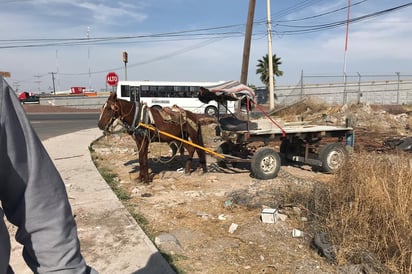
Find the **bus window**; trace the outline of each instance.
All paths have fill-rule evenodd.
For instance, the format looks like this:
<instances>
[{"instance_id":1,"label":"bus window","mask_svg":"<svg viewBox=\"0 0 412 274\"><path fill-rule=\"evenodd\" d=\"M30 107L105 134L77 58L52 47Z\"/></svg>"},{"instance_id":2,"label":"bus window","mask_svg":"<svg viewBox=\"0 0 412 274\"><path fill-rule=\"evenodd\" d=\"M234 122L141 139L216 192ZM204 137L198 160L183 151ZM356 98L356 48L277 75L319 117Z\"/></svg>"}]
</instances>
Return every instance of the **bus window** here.
<instances>
[{"instance_id":1,"label":"bus window","mask_svg":"<svg viewBox=\"0 0 412 274\"><path fill-rule=\"evenodd\" d=\"M141 85L143 86L140 86L141 97L152 97L150 92L149 90L149 86L145 85Z\"/></svg>"},{"instance_id":2,"label":"bus window","mask_svg":"<svg viewBox=\"0 0 412 274\"><path fill-rule=\"evenodd\" d=\"M130 88L129 90L130 86L128 85L121 85L121 97L130 97Z\"/></svg>"},{"instance_id":3,"label":"bus window","mask_svg":"<svg viewBox=\"0 0 412 274\"><path fill-rule=\"evenodd\" d=\"M197 95L199 91L200 87L198 86L192 86L190 87L189 88L189 97L193 98L197 97Z\"/></svg>"},{"instance_id":4,"label":"bus window","mask_svg":"<svg viewBox=\"0 0 412 274\"><path fill-rule=\"evenodd\" d=\"M187 98L187 94L188 88L187 86L173 86L172 89L173 87L172 91L174 95L175 93L175 97L183 98Z\"/></svg>"},{"instance_id":5,"label":"bus window","mask_svg":"<svg viewBox=\"0 0 412 274\"><path fill-rule=\"evenodd\" d=\"M175 96L173 94L173 88L172 91L170 86L157 86L157 93L159 97L171 97Z\"/></svg>"}]
</instances>

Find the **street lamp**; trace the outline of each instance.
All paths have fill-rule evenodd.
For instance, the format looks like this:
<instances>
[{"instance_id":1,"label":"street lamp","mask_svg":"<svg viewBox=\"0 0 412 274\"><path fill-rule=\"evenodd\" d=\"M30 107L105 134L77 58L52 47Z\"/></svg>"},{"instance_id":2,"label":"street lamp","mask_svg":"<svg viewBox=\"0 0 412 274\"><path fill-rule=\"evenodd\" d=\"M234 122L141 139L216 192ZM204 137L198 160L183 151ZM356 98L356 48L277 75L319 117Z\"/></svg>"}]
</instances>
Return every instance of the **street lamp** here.
<instances>
[{"instance_id":1,"label":"street lamp","mask_svg":"<svg viewBox=\"0 0 412 274\"><path fill-rule=\"evenodd\" d=\"M122 54L124 65L125 63L125 79L127 82L127 69L128 57L128 53L125 51L124 50Z\"/></svg>"}]
</instances>

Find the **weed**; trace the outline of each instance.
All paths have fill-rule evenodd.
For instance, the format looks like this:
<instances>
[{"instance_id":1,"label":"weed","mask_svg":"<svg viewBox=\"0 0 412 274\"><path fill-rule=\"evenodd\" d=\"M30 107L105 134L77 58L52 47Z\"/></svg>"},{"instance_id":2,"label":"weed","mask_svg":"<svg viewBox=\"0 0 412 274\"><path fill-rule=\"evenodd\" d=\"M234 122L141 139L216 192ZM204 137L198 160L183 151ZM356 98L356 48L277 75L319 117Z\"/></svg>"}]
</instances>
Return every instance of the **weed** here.
<instances>
[{"instance_id":1,"label":"weed","mask_svg":"<svg viewBox=\"0 0 412 274\"><path fill-rule=\"evenodd\" d=\"M412 161L410 155L402 153L398 155L383 155L374 153L355 154L344 168L336 175L335 181L329 185L329 191L323 192L321 202L316 209L317 216L322 216L324 226L330 232L336 244L340 247L338 256L341 262L349 261L353 263L363 263L361 254L368 252L385 264L386 269L398 273L412 273L412 185L410 179L410 172L412 168Z\"/></svg>"},{"instance_id":2,"label":"weed","mask_svg":"<svg viewBox=\"0 0 412 274\"><path fill-rule=\"evenodd\" d=\"M121 201L126 201L130 199L130 196L119 186L118 177L117 175L110 170L104 167L100 167L102 168L98 168L99 171L104 180L105 180L112 190Z\"/></svg>"}]
</instances>

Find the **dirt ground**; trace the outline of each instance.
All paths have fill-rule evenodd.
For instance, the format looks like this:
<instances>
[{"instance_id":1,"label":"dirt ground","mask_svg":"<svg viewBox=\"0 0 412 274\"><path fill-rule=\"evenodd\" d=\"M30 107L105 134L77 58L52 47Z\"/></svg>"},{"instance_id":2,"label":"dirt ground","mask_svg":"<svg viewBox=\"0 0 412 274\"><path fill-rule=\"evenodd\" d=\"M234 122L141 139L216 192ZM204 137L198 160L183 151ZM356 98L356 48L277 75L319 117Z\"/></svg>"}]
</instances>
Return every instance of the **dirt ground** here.
<instances>
[{"instance_id":1,"label":"dirt ground","mask_svg":"<svg viewBox=\"0 0 412 274\"><path fill-rule=\"evenodd\" d=\"M116 135L102 138L92 146L98 156L98 164L109 168L118 175L119 184L132 198L126 203L148 221L149 234L155 236L155 242L161 251L172 256L176 267L183 273L332 273L334 268L308 247L312 235L306 234L301 238L292 238L292 232L294 228L304 231L306 226L310 226L310 220L305 221L305 208L300 204L287 205L280 211L287 219L278 221L274 224L261 223L261 212L264 207L277 208L281 206L283 192L309 191L317 181L330 181L331 175L312 172L309 167L283 167L278 177L271 180L258 180L251 177L249 170L240 168L220 168L212 157L208 157L209 173L201 175L196 169L190 176L179 171L184 165L184 157L178 157L168 163L158 162L160 155L152 156L149 166L156 175L150 185L136 184L134 180L137 176L138 165L135 145L128 135ZM169 150L166 145L161 148L156 144L151 150L161 152L164 157ZM229 229L234 223L237 228L232 234Z\"/></svg>"},{"instance_id":2,"label":"dirt ground","mask_svg":"<svg viewBox=\"0 0 412 274\"><path fill-rule=\"evenodd\" d=\"M221 168L213 157L207 156L208 173L202 174L195 169L189 176L181 172L187 156L178 156L170 161L170 148L163 144L151 143L149 167L155 175L152 183L148 185L136 183L135 179L138 175L137 147L129 135L120 133L103 137L95 142L92 147L96 165L105 168L115 174L118 185L131 199L124 201L126 206L139 221L162 253L169 257L177 271L181 273L347 273L340 267L330 264L314 250L310 246L316 226L307 209L304 197L314 192L319 184L333 184L334 176L314 171L309 165L282 165L281 170L276 178L269 180L259 180L251 177L248 166L241 166ZM291 121L303 120L319 124L343 125L349 116L356 131L355 151L384 151L383 140L388 137L400 136L411 136L410 128L412 124L410 114L402 109L389 109L377 108L366 105L316 108L312 105L297 106L294 113L279 113L284 120ZM275 208L279 210L278 219L275 223L262 223L261 216L263 208ZM27 112L80 111L72 109L24 105ZM215 148L213 126L204 129L204 139L207 147ZM302 237L293 237L292 232L293 228L303 232Z\"/></svg>"},{"instance_id":3,"label":"dirt ground","mask_svg":"<svg viewBox=\"0 0 412 274\"><path fill-rule=\"evenodd\" d=\"M93 144L97 165L110 170L117 175L118 184L131 198L125 202L126 206L146 221L144 227L161 252L172 258L174 267L181 273L344 273L343 269L328 262L309 246L314 234L315 224L301 198L313 192L319 184L332 184L334 179L333 175L316 172L308 165L282 165L279 175L272 180L259 180L251 177L248 166L222 168L216 163L216 159L208 156L208 173L202 174L194 169L190 176L182 173L186 156L178 156L170 161L171 151L167 145L152 143L150 148L149 165L155 175L152 183L147 185L134 182L138 174L137 147L130 136L121 133L104 137ZM322 113L316 110L304 112L305 119L320 123L330 120L334 124L342 124L349 115L357 130L355 151L383 150L383 141L385 137L402 136L410 136L410 116L401 111L394 113L368 106L358 106L352 109L345 107L322 109ZM275 208L279 210L278 219L275 223L262 223L261 216L263 208ZM207 147L213 148L214 130L210 126L204 129L204 139ZM302 237L293 237L292 232L294 228L303 232ZM301 119L302 113L298 117L284 113L285 119Z\"/></svg>"}]
</instances>

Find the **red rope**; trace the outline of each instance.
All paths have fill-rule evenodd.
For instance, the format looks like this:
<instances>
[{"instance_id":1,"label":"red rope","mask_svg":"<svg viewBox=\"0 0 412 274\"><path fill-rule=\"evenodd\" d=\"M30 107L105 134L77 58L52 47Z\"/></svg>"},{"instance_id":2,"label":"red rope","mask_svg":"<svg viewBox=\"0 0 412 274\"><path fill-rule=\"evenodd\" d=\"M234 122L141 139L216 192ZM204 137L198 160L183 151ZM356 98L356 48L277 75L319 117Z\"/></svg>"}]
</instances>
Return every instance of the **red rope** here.
<instances>
[{"instance_id":1,"label":"red rope","mask_svg":"<svg viewBox=\"0 0 412 274\"><path fill-rule=\"evenodd\" d=\"M286 131L274 120L267 114L263 108L254 101L252 99L252 101L255 105L266 117L270 119L270 121L274 124L281 130L283 138L284 137L286 136Z\"/></svg>"}]
</instances>

